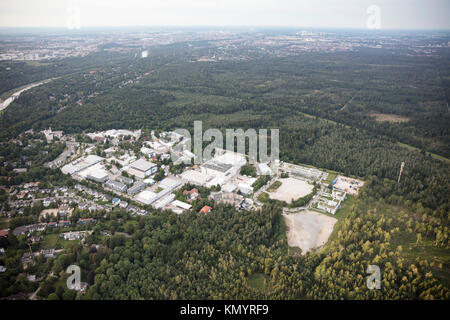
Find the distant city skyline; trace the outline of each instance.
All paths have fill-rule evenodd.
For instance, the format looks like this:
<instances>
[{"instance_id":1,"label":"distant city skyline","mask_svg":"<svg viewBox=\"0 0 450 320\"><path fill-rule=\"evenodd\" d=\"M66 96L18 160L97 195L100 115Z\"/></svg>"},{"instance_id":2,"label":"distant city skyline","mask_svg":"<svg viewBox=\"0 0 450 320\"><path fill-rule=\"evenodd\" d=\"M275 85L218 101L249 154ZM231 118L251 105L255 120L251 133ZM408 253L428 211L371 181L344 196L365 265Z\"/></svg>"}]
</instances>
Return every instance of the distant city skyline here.
<instances>
[{"instance_id":1,"label":"distant city skyline","mask_svg":"<svg viewBox=\"0 0 450 320\"><path fill-rule=\"evenodd\" d=\"M79 0L19 0L9 1L1 0L0 5L0 27L66 27L75 29L87 27L140 26L250 26L324 28L348 28L365 29L373 21L375 13L378 29L398 29L411 30L434 29L450 29L450 0L342 0L190 0ZM379 12L370 11L375 6Z\"/></svg>"}]
</instances>

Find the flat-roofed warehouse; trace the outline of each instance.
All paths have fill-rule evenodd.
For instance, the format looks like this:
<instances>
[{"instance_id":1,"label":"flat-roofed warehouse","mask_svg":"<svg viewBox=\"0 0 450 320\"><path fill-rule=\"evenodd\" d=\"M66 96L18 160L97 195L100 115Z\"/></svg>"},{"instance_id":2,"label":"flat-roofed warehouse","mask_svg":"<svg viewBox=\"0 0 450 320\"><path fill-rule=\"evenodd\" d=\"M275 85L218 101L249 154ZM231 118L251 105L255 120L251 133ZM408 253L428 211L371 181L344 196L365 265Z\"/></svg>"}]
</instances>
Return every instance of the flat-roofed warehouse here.
<instances>
[{"instance_id":1,"label":"flat-roofed warehouse","mask_svg":"<svg viewBox=\"0 0 450 320\"><path fill-rule=\"evenodd\" d=\"M105 159L104 158L94 155L88 155L87 157L76 160L62 167L61 170L63 174L68 174L73 175L71 174L77 173L87 168L103 161Z\"/></svg>"},{"instance_id":2,"label":"flat-roofed warehouse","mask_svg":"<svg viewBox=\"0 0 450 320\"><path fill-rule=\"evenodd\" d=\"M127 186L123 183L116 181L112 180L108 180L105 185L110 188L116 191L122 192L126 192L127 190Z\"/></svg>"},{"instance_id":3,"label":"flat-roofed warehouse","mask_svg":"<svg viewBox=\"0 0 450 320\"><path fill-rule=\"evenodd\" d=\"M100 183L104 183L108 178L108 174L105 170L101 169L97 169L99 170L91 170L89 174L86 175L86 178Z\"/></svg>"},{"instance_id":4,"label":"flat-roofed warehouse","mask_svg":"<svg viewBox=\"0 0 450 320\"><path fill-rule=\"evenodd\" d=\"M317 169L288 163L284 163L282 167L282 169L290 173L295 176L298 176L313 180L319 180L325 173Z\"/></svg>"},{"instance_id":5,"label":"flat-roofed warehouse","mask_svg":"<svg viewBox=\"0 0 450 320\"><path fill-rule=\"evenodd\" d=\"M227 151L223 152L225 153L216 156L201 166L202 173L213 176L221 181L219 184L222 184L231 178L238 174L239 170L242 166L246 164L246 160L245 157L239 154ZM209 186L212 182L208 183ZM219 179L218 178L223 178Z\"/></svg>"},{"instance_id":6,"label":"flat-roofed warehouse","mask_svg":"<svg viewBox=\"0 0 450 320\"><path fill-rule=\"evenodd\" d=\"M147 184L141 181L137 181L133 186L128 189L127 193L130 195L135 195L144 189L145 189L146 185Z\"/></svg>"},{"instance_id":7,"label":"flat-roofed warehouse","mask_svg":"<svg viewBox=\"0 0 450 320\"><path fill-rule=\"evenodd\" d=\"M181 178L192 184L203 186L210 180L212 179L212 176L210 176L206 174L199 171L191 170L186 170L181 174Z\"/></svg>"},{"instance_id":8,"label":"flat-roofed warehouse","mask_svg":"<svg viewBox=\"0 0 450 320\"><path fill-rule=\"evenodd\" d=\"M156 173L157 169L157 164L147 161L146 160L142 158L132 163L131 162L129 169L126 171L131 175L133 175L142 179L155 173Z\"/></svg>"},{"instance_id":9,"label":"flat-roofed warehouse","mask_svg":"<svg viewBox=\"0 0 450 320\"><path fill-rule=\"evenodd\" d=\"M83 179L89 179L97 182L104 183L108 178L108 173L105 169L101 163L97 163L82 170L78 172L74 175L74 177L76 176Z\"/></svg>"},{"instance_id":10,"label":"flat-roofed warehouse","mask_svg":"<svg viewBox=\"0 0 450 320\"><path fill-rule=\"evenodd\" d=\"M145 190L141 192L140 192L136 198L134 199L137 201L146 205L149 205L159 199L158 194L153 192L149 190Z\"/></svg>"}]
</instances>

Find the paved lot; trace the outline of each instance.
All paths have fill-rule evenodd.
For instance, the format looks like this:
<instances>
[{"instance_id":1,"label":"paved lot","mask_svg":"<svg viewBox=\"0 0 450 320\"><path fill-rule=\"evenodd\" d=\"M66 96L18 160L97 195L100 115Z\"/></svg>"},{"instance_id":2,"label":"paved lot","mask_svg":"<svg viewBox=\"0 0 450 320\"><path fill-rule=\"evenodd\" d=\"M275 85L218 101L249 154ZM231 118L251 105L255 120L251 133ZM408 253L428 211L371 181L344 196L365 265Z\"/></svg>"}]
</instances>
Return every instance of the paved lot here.
<instances>
[{"instance_id":1,"label":"paved lot","mask_svg":"<svg viewBox=\"0 0 450 320\"><path fill-rule=\"evenodd\" d=\"M282 183L280 187L274 192L270 192L269 195L271 199L279 200L287 203L291 203L292 199L296 200L297 199L305 196L312 192L314 186L305 181L294 178L285 178L277 180Z\"/></svg>"}]
</instances>

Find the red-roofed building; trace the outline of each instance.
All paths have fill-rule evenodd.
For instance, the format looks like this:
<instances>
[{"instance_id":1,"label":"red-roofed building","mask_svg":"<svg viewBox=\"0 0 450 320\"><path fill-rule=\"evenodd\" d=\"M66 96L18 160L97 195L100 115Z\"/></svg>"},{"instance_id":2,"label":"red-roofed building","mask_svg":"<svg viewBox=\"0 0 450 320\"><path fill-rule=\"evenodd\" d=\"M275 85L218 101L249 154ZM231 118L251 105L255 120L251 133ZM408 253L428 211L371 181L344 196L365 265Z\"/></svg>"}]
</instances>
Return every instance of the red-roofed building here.
<instances>
[{"instance_id":1,"label":"red-roofed building","mask_svg":"<svg viewBox=\"0 0 450 320\"><path fill-rule=\"evenodd\" d=\"M9 233L9 229L4 229L0 230L0 237L7 237Z\"/></svg>"},{"instance_id":2,"label":"red-roofed building","mask_svg":"<svg viewBox=\"0 0 450 320\"><path fill-rule=\"evenodd\" d=\"M192 190L188 191L189 190L184 190L183 193L183 195L187 196L187 197L189 201L190 202L197 199L199 197L199 193L197 188L193 188Z\"/></svg>"},{"instance_id":3,"label":"red-roofed building","mask_svg":"<svg viewBox=\"0 0 450 320\"><path fill-rule=\"evenodd\" d=\"M204 213L205 214L209 213L212 209L210 206L205 205L200 211L200 213Z\"/></svg>"}]
</instances>

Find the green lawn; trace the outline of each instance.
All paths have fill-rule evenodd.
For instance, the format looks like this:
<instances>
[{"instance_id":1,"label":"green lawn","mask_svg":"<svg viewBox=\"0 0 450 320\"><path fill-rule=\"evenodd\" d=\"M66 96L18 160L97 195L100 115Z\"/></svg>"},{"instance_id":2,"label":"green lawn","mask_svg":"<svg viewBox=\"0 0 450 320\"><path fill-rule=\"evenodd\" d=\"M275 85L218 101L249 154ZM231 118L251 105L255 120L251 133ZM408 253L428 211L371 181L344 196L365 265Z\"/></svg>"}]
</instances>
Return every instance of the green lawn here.
<instances>
[{"instance_id":1,"label":"green lawn","mask_svg":"<svg viewBox=\"0 0 450 320\"><path fill-rule=\"evenodd\" d=\"M332 181L336 178L337 174L338 173L334 173L328 172L328 176L326 180L323 181L329 184L331 184Z\"/></svg>"},{"instance_id":2,"label":"green lawn","mask_svg":"<svg viewBox=\"0 0 450 320\"><path fill-rule=\"evenodd\" d=\"M269 187L267 190L269 192L273 192L277 190L281 185L282 184L281 182L277 180L278 181L276 181L270 186Z\"/></svg>"},{"instance_id":3,"label":"green lawn","mask_svg":"<svg viewBox=\"0 0 450 320\"><path fill-rule=\"evenodd\" d=\"M49 234L45 235L41 243L41 248L44 249L50 249L55 248L53 249L65 248L74 243L78 243L81 241L79 240L72 240L74 241L65 240L62 238L60 238L59 233L55 233L53 234Z\"/></svg>"},{"instance_id":4,"label":"green lawn","mask_svg":"<svg viewBox=\"0 0 450 320\"><path fill-rule=\"evenodd\" d=\"M257 198L258 201L264 203L268 202L269 200L269 196L266 192L262 192Z\"/></svg>"}]
</instances>

